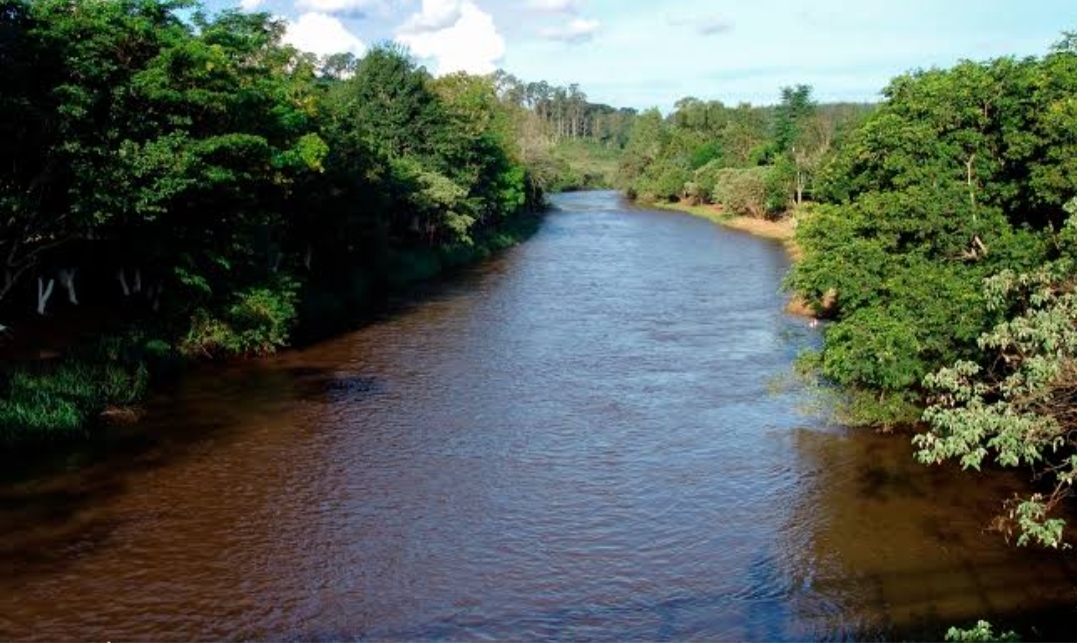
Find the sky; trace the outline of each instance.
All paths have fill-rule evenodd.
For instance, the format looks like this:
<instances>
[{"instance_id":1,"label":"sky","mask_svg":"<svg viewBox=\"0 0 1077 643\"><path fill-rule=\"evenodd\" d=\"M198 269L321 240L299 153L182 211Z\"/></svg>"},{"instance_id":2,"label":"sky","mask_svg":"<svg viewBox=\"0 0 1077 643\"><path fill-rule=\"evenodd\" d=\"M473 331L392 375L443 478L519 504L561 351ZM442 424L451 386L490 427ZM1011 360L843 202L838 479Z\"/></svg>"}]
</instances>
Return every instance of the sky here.
<instances>
[{"instance_id":1,"label":"sky","mask_svg":"<svg viewBox=\"0 0 1077 643\"><path fill-rule=\"evenodd\" d=\"M826 101L875 101L891 77L917 68L947 67L963 59L982 60L1005 55L1043 55L1064 31L1077 30L1077 0L646 0L208 0L205 5L212 10L240 7L247 11L266 11L289 21L287 40L298 48L320 54L348 51L361 55L370 45L390 40L403 43L434 75L461 71L482 74L501 68L526 81L546 81L556 85L579 84L591 101L623 107L670 109L677 100L688 96L727 103L775 104L782 86L803 83L813 86L816 99Z\"/></svg>"}]
</instances>

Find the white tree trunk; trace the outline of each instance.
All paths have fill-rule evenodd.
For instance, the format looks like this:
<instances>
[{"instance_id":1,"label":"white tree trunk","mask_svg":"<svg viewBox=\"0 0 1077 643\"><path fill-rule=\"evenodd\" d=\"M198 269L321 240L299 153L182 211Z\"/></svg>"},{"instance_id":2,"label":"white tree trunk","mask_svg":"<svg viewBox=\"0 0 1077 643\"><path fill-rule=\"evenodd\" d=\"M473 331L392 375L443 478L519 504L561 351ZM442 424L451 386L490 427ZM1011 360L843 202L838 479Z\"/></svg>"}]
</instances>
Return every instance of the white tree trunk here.
<instances>
[{"instance_id":1,"label":"white tree trunk","mask_svg":"<svg viewBox=\"0 0 1077 643\"><path fill-rule=\"evenodd\" d=\"M15 280L15 276L12 270L6 269L4 275L4 280L3 285L0 289L0 301L10 292L14 285Z\"/></svg>"},{"instance_id":2,"label":"white tree trunk","mask_svg":"<svg viewBox=\"0 0 1077 643\"><path fill-rule=\"evenodd\" d=\"M133 292L138 293L142 292L142 277L141 273L140 268L135 268L135 279L133 288Z\"/></svg>"},{"instance_id":3,"label":"white tree trunk","mask_svg":"<svg viewBox=\"0 0 1077 643\"><path fill-rule=\"evenodd\" d=\"M38 298L37 313L43 316L45 315L47 302L52 293L55 284L52 278L49 279L46 287L42 277L38 277Z\"/></svg>"},{"instance_id":4,"label":"white tree trunk","mask_svg":"<svg viewBox=\"0 0 1077 643\"><path fill-rule=\"evenodd\" d=\"M130 289L125 276L125 271L122 267L118 271L117 276L121 286L123 293L124 297L129 297L131 293Z\"/></svg>"},{"instance_id":5,"label":"white tree trunk","mask_svg":"<svg viewBox=\"0 0 1077 643\"><path fill-rule=\"evenodd\" d=\"M312 244L308 243L306 247L304 258L304 265L308 273L311 269L311 266L313 250Z\"/></svg>"},{"instance_id":6,"label":"white tree trunk","mask_svg":"<svg viewBox=\"0 0 1077 643\"><path fill-rule=\"evenodd\" d=\"M160 304L161 294L163 290L163 281L158 281L154 290L152 305L153 312L159 312Z\"/></svg>"},{"instance_id":7,"label":"white tree trunk","mask_svg":"<svg viewBox=\"0 0 1077 643\"><path fill-rule=\"evenodd\" d=\"M70 303L77 306L79 304L74 281L77 269L62 269L57 272L60 283L66 290L68 294L68 298Z\"/></svg>"}]
</instances>

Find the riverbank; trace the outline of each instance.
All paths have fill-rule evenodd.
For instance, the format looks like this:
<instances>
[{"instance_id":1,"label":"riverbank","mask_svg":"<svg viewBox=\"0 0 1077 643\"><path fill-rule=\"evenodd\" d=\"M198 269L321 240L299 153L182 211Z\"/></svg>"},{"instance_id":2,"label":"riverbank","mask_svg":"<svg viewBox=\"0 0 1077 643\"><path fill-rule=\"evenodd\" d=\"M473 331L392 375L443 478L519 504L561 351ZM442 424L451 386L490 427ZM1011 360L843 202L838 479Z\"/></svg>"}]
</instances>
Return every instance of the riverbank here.
<instances>
[{"instance_id":1,"label":"riverbank","mask_svg":"<svg viewBox=\"0 0 1077 643\"><path fill-rule=\"evenodd\" d=\"M679 212L706 219L724 227L745 232L752 235L781 242L790 258L795 263L801 260L803 253L796 241L796 230L798 219L798 213L794 211L780 220L771 220L735 215L725 212L717 205L695 205L682 202L674 203L649 203L645 205L664 210ZM815 318L815 311L795 294L787 303L785 310L793 315Z\"/></svg>"},{"instance_id":2,"label":"riverbank","mask_svg":"<svg viewBox=\"0 0 1077 643\"><path fill-rule=\"evenodd\" d=\"M200 363L242 360L278 352L272 348L255 354L226 356L202 355L183 350L181 333L151 317L141 316L124 320L118 312L102 308L70 308L39 322L31 317L17 327L30 329L22 336L6 335L0 343L0 451L24 454L55 451L67 444L83 442L113 425L127 423L141 415L141 402L156 382L168 379ZM370 310L399 293L493 258L500 252L527 240L538 230L546 210L521 212L496 229L489 230L472 244L394 253L388 264L392 270L385 275L360 275L364 283L346 282L332 289L307 284L310 289L299 297L295 322L289 330L282 350L313 343L353 329L370 317Z\"/></svg>"}]
</instances>

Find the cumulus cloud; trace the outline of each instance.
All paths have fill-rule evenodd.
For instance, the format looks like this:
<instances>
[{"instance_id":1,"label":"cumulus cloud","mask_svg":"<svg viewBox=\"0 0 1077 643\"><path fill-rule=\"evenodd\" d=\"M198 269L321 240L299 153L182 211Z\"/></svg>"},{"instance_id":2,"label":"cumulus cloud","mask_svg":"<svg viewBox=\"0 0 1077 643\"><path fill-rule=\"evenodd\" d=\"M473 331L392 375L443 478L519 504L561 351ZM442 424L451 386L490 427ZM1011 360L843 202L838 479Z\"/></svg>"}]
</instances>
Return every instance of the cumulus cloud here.
<instances>
[{"instance_id":1,"label":"cumulus cloud","mask_svg":"<svg viewBox=\"0 0 1077 643\"><path fill-rule=\"evenodd\" d=\"M529 9L540 12L559 13L575 13L578 9L578 0L528 0L526 5Z\"/></svg>"},{"instance_id":2,"label":"cumulus cloud","mask_svg":"<svg viewBox=\"0 0 1077 643\"><path fill-rule=\"evenodd\" d=\"M362 17L370 10L376 8L380 9L385 7L385 0L297 0L296 5L297 9L312 12L327 14L341 14L356 17Z\"/></svg>"},{"instance_id":3,"label":"cumulus cloud","mask_svg":"<svg viewBox=\"0 0 1077 643\"><path fill-rule=\"evenodd\" d=\"M416 56L425 59L432 59L435 63L435 73L440 75L461 71L477 74L493 73L505 53L505 41L499 33L491 16L483 11L471 0L423 0L422 10L408 18L398 31L397 40L411 49Z\"/></svg>"},{"instance_id":4,"label":"cumulus cloud","mask_svg":"<svg viewBox=\"0 0 1077 643\"><path fill-rule=\"evenodd\" d=\"M264 2L264 0L240 0L240 6L243 11L252 12L258 9Z\"/></svg>"},{"instance_id":5,"label":"cumulus cloud","mask_svg":"<svg viewBox=\"0 0 1077 643\"><path fill-rule=\"evenodd\" d=\"M398 31L403 34L416 34L440 31L454 26L462 17L464 3L460 0L423 0L421 10L408 18Z\"/></svg>"},{"instance_id":6,"label":"cumulus cloud","mask_svg":"<svg viewBox=\"0 0 1077 643\"><path fill-rule=\"evenodd\" d=\"M696 32L701 35L708 36L720 34L728 32L733 29L733 23L722 14L712 14L707 16L685 17L672 18L668 19L668 23L672 26L682 27L683 26L694 28Z\"/></svg>"},{"instance_id":7,"label":"cumulus cloud","mask_svg":"<svg viewBox=\"0 0 1077 643\"><path fill-rule=\"evenodd\" d=\"M563 42L574 43L579 43L588 41L592 39L600 27L599 21L580 18L575 18L563 26L544 29L539 34L544 38Z\"/></svg>"},{"instance_id":8,"label":"cumulus cloud","mask_svg":"<svg viewBox=\"0 0 1077 643\"><path fill-rule=\"evenodd\" d=\"M362 56L366 50L365 44L347 29L339 19L328 14L316 12L309 12L301 15L297 20L289 22L283 40L300 50L323 56L339 53L351 53L357 56Z\"/></svg>"}]
</instances>

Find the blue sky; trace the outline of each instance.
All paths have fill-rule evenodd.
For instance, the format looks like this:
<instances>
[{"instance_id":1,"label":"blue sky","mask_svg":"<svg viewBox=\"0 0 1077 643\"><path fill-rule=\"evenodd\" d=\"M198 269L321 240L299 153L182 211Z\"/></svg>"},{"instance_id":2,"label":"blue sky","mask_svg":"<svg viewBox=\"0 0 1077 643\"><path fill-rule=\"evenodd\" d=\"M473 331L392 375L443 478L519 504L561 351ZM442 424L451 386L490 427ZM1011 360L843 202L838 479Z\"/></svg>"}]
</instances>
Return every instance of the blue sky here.
<instances>
[{"instance_id":1,"label":"blue sky","mask_svg":"<svg viewBox=\"0 0 1077 643\"><path fill-rule=\"evenodd\" d=\"M1064 30L1077 30L1077 0L806 0L266 0L208 0L209 9L241 6L282 16L290 21L289 40L301 48L323 54L346 49L361 54L370 44L388 40L403 41L434 74L462 70L483 74L500 67L528 81L544 80L561 85L578 82L591 100L621 106L670 108L679 97L690 96L727 102L774 103L782 85L809 83L820 100L874 100L892 76L911 69L950 65L964 58L979 60L1004 55L1043 55Z\"/></svg>"}]
</instances>

